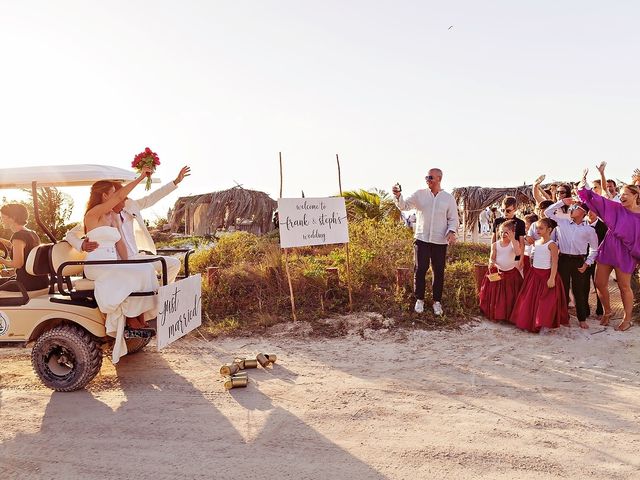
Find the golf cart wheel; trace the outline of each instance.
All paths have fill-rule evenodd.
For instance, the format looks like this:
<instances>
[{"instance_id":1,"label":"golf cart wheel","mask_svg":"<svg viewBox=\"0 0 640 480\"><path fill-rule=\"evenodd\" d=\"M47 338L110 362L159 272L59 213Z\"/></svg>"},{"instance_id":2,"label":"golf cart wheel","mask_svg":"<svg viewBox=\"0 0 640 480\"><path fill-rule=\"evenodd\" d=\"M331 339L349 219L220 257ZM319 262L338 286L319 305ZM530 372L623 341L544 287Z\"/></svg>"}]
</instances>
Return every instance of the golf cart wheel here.
<instances>
[{"instance_id":1,"label":"golf cart wheel","mask_svg":"<svg viewBox=\"0 0 640 480\"><path fill-rule=\"evenodd\" d=\"M125 340L127 348L127 353L130 354L138 353L146 347L150 341L151 337L145 338L128 338Z\"/></svg>"},{"instance_id":2,"label":"golf cart wheel","mask_svg":"<svg viewBox=\"0 0 640 480\"><path fill-rule=\"evenodd\" d=\"M61 325L46 332L38 338L33 348L31 357L34 370L44 384L55 391L66 392L77 390L82 388L96 376L102 366L102 352L99 346L92 336L82 329L72 325Z\"/></svg>"}]
</instances>

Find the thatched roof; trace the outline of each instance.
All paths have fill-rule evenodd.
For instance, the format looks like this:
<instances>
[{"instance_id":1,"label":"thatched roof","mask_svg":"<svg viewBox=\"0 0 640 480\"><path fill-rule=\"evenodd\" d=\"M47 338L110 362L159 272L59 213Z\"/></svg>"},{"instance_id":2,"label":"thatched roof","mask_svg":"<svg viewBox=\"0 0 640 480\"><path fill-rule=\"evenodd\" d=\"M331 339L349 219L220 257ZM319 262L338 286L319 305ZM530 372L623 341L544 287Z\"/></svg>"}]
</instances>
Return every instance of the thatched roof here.
<instances>
[{"instance_id":1,"label":"thatched roof","mask_svg":"<svg viewBox=\"0 0 640 480\"><path fill-rule=\"evenodd\" d=\"M206 222L213 227L213 231L217 228L225 228L236 225L236 221L251 220L260 227L262 232L266 232L272 229L272 215L278 203L263 192L246 189L238 186L227 190L179 198L176 202L170 216L169 223L173 232L177 231L188 209L192 213L198 205L208 204L206 215Z\"/></svg>"}]
</instances>

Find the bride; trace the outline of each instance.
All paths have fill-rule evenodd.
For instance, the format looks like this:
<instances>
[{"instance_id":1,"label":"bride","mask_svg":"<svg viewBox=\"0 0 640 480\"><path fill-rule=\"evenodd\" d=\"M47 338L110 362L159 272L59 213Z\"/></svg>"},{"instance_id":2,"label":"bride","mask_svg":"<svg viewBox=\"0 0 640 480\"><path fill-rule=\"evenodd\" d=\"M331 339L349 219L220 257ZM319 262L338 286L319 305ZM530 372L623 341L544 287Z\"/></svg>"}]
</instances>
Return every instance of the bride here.
<instances>
[{"instance_id":1,"label":"bride","mask_svg":"<svg viewBox=\"0 0 640 480\"><path fill-rule=\"evenodd\" d=\"M112 363L117 363L120 357L127 353L126 344L123 336L126 322L128 327L136 329L146 327L145 321L157 316L157 300L155 296L128 296L133 292L145 292L156 291L159 286L153 263L141 264L88 265L84 267L85 276L95 282L94 295L100 311L106 314L106 333L116 339L113 349ZM144 168L140 176L116 192L112 182L108 181L98 181L92 185L84 219L85 233L89 240L98 243L99 247L87 255L86 260L127 260L127 250L119 232L120 218L112 210L114 206L123 201L133 189L137 185L153 171L149 168Z\"/></svg>"}]
</instances>

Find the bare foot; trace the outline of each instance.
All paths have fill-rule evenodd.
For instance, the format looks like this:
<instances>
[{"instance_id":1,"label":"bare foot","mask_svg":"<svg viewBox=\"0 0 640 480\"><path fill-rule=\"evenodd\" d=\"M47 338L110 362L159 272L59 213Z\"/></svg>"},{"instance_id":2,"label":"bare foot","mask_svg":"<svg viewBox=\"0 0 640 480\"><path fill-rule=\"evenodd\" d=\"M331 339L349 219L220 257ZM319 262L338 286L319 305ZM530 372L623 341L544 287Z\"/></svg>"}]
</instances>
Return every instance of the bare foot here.
<instances>
[{"instance_id":1,"label":"bare foot","mask_svg":"<svg viewBox=\"0 0 640 480\"><path fill-rule=\"evenodd\" d=\"M127 317L127 326L134 329L139 329L144 328L147 326L140 322L138 317Z\"/></svg>"},{"instance_id":2,"label":"bare foot","mask_svg":"<svg viewBox=\"0 0 640 480\"><path fill-rule=\"evenodd\" d=\"M603 314L600 323L600 325L605 326L609 325L610 320L612 315L611 311L610 313L607 313Z\"/></svg>"},{"instance_id":3,"label":"bare foot","mask_svg":"<svg viewBox=\"0 0 640 480\"><path fill-rule=\"evenodd\" d=\"M589 327L586 321L580 321L579 324L580 328L584 329L588 329Z\"/></svg>"},{"instance_id":4,"label":"bare foot","mask_svg":"<svg viewBox=\"0 0 640 480\"><path fill-rule=\"evenodd\" d=\"M619 324L615 327L616 332L617 331L625 331L629 329L632 325L632 323L631 322L627 320L624 320Z\"/></svg>"}]
</instances>

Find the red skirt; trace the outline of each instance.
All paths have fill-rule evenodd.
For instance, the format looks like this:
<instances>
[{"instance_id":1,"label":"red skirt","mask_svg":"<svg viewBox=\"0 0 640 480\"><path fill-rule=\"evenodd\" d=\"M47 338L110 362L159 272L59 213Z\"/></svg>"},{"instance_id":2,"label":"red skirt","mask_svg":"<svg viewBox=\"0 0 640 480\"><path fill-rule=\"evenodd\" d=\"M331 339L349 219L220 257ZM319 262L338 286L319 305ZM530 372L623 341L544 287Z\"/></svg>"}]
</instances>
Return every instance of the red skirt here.
<instances>
[{"instance_id":1,"label":"red skirt","mask_svg":"<svg viewBox=\"0 0 640 480\"><path fill-rule=\"evenodd\" d=\"M523 283L522 276L516 267L508 271L501 272L502 279L498 281L492 282L485 276L482 283L479 295L480 303L480 309L484 316L492 320L509 320L520 289Z\"/></svg>"},{"instance_id":2,"label":"red skirt","mask_svg":"<svg viewBox=\"0 0 640 480\"><path fill-rule=\"evenodd\" d=\"M554 288L549 288L547 284L550 274L550 269L539 269L532 266L523 283L520 294L517 299L510 319L518 328L532 332L539 332L542 327L553 328L569 324L569 317L566 299L561 278L557 273Z\"/></svg>"},{"instance_id":3,"label":"red skirt","mask_svg":"<svg viewBox=\"0 0 640 480\"><path fill-rule=\"evenodd\" d=\"M523 268L522 274L525 279L528 273L531 268L531 257L527 255L524 255Z\"/></svg>"}]
</instances>

